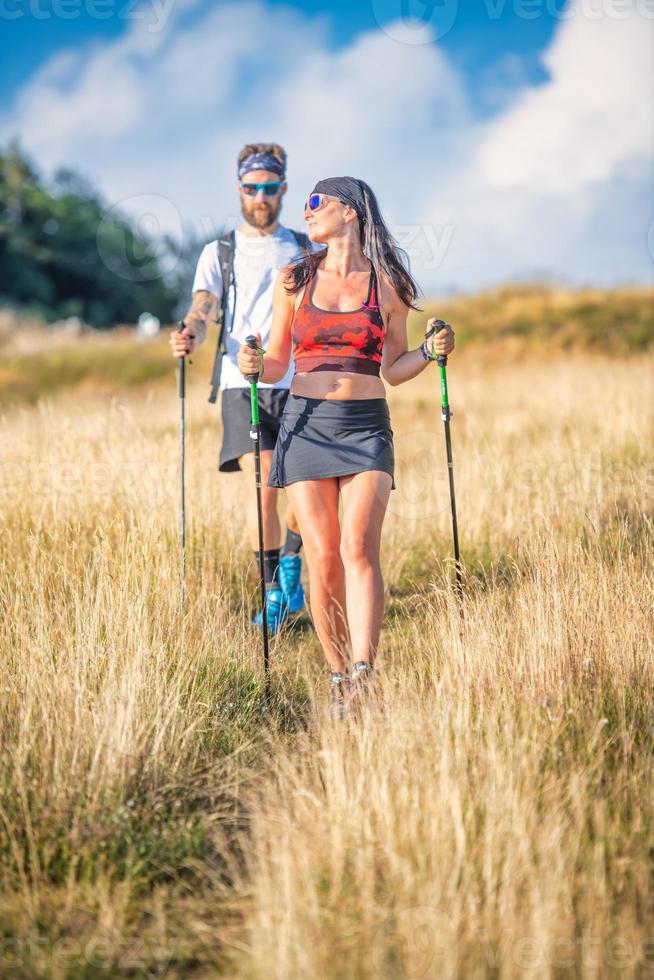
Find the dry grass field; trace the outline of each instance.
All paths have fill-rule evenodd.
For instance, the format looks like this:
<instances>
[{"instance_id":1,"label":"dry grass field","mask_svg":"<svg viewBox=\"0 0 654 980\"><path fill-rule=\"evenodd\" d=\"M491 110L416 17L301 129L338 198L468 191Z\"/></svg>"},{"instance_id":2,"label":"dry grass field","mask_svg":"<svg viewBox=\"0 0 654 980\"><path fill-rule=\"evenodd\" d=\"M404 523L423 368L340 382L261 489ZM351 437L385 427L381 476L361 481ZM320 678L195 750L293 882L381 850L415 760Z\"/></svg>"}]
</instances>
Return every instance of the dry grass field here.
<instances>
[{"instance_id":1,"label":"dry grass field","mask_svg":"<svg viewBox=\"0 0 654 980\"><path fill-rule=\"evenodd\" d=\"M180 610L178 582L178 408L174 370L163 339L154 343L161 372L138 369L144 346L125 339L99 338L83 356L118 373L104 384L73 377L68 387L33 399L29 377L5 361L14 394L1 407L0 624L0 974L3 978L228 977L243 980L447 978L642 978L654 975L653 633L654 603L654 355L535 343L517 348L514 336L506 347L463 344L448 365L461 548L466 567L463 618L453 592L447 476L436 366L389 394L398 468L382 541L387 605L378 660L381 706L336 728L326 719L327 674L308 615L297 618L272 644L272 700L262 704L260 642L248 622L256 604L256 577L244 529L243 498L255 488L216 469L220 437L218 410L207 404L208 348L189 366L187 603ZM134 372L131 384L119 384L123 360Z\"/></svg>"}]
</instances>

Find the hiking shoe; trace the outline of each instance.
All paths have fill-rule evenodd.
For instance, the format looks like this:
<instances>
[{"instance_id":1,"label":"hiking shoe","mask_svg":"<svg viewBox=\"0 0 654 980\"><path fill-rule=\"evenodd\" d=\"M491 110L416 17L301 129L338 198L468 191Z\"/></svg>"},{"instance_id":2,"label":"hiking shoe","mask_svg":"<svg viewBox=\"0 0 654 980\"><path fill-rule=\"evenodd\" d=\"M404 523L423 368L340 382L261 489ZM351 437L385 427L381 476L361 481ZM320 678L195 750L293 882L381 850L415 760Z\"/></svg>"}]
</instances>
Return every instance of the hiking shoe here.
<instances>
[{"instance_id":1,"label":"hiking shoe","mask_svg":"<svg viewBox=\"0 0 654 980\"><path fill-rule=\"evenodd\" d=\"M361 706L370 702L374 694L375 689L374 674L374 668L370 663L363 661L359 661L354 664L351 678L349 691L348 708L355 710Z\"/></svg>"},{"instance_id":2,"label":"hiking shoe","mask_svg":"<svg viewBox=\"0 0 654 980\"><path fill-rule=\"evenodd\" d=\"M305 595L301 580L301 566L302 560L300 554L290 554L281 556L278 567L278 581L288 606L289 614L299 613L305 606Z\"/></svg>"},{"instance_id":3,"label":"hiking shoe","mask_svg":"<svg viewBox=\"0 0 654 980\"><path fill-rule=\"evenodd\" d=\"M346 711L346 698L349 693L350 683L348 675L340 672L332 672L330 680L329 701L329 713L331 721L339 721L343 719Z\"/></svg>"},{"instance_id":4,"label":"hiking shoe","mask_svg":"<svg viewBox=\"0 0 654 980\"><path fill-rule=\"evenodd\" d=\"M289 613L289 608L281 589L277 587L266 589L267 609L267 624L269 633L274 634L278 632L288 617ZM259 627L263 629L263 612L261 609L252 621L252 625Z\"/></svg>"}]
</instances>

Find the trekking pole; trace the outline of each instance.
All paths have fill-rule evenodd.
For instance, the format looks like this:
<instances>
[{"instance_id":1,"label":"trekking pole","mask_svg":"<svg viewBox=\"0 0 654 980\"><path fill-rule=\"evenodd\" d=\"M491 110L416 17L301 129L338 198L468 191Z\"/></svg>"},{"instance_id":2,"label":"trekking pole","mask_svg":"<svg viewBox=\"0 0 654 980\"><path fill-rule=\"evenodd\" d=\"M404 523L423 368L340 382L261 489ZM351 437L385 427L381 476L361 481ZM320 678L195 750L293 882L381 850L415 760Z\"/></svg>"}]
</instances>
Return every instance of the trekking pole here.
<instances>
[{"instance_id":1,"label":"trekking pole","mask_svg":"<svg viewBox=\"0 0 654 980\"><path fill-rule=\"evenodd\" d=\"M270 693L269 678L269 654L268 637L267 598L265 580L262 499L260 440L260 430L257 383L259 376L258 372L244 377L250 383L251 405L251 424L250 437L254 441L255 475L257 502L259 553L260 587L262 606L264 682L264 687L266 698ZM256 339L253 335L249 335L246 339L247 346L254 350L261 350L257 346Z\"/></svg>"},{"instance_id":2,"label":"trekking pole","mask_svg":"<svg viewBox=\"0 0 654 980\"><path fill-rule=\"evenodd\" d=\"M449 404L446 371L447 355L438 355L436 359L439 367L441 392L441 417L444 423L451 508L455 564L456 590L459 599L461 615L463 615L463 599L462 570L459 551L458 530L454 481L450 426L451 413ZM445 325L444 321L437 319L426 336L439 332Z\"/></svg>"},{"instance_id":3,"label":"trekking pole","mask_svg":"<svg viewBox=\"0 0 654 980\"><path fill-rule=\"evenodd\" d=\"M180 606L183 611L185 599L185 355L179 358L178 377L178 385L180 409ZM178 325L178 332L182 332L185 328L185 324L182 319Z\"/></svg>"}]
</instances>

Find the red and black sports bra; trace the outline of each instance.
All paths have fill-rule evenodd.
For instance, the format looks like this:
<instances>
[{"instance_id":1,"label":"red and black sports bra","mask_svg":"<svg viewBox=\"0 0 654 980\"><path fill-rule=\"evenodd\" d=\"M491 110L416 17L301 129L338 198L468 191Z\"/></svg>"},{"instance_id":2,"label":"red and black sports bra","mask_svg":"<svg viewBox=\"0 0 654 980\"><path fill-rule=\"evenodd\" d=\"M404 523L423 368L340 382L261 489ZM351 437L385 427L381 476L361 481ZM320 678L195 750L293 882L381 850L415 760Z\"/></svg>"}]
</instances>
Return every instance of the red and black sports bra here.
<instances>
[{"instance_id":1,"label":"red and black sports bra","mask_svg":"<svg viewBox=\"0 0 654 980\"><path fill-rule=\"evenodd\" d=\"M305 288L302 300L295 314L292 326L293 353L296 372L328 371L345 371L379 376L385 328L381 310L378 303L378 292L374 269L371 269L367 298L358 310L341 312L320 310L313 303L316 275Z\"/></svg>"}]
</instances>

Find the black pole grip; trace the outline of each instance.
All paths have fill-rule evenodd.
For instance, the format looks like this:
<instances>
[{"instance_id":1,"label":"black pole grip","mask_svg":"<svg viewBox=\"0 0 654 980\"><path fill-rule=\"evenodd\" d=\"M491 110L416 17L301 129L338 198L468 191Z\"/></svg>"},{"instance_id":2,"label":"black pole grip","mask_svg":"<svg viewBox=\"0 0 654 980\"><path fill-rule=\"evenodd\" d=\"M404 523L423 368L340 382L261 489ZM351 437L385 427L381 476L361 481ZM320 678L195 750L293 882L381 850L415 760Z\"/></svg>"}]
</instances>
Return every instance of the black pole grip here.
<instances>
[{"instance_id":1,"label":"black pole grip","mask_svg":"<svg viewBox=\"0 0 654 980\"><path fill-rule=\"evenodd\" d=\"M246 345L250 348L256 351L257 347L256 339L253 335L249 335L246 339ZM259 378L259 372L249 375L243 375L250 384L256 384Z\"/></svg>"},{"instance_id":2,"label":"black pole grip","mask_svg":"<svg viewBox=\"0 0 654 980\"><path fill-rule=\"evenodd\" d=\"M446 326L446 322L438 318L429 328L425 334L425 339L428 339L433 334L438 332Z\"/></svg>"},{"instance_id":3,"label":"black pole grip","mask_svg":"<svg viewBox=\"0 0 654 980\"><path fill-rule=\"evenodd\" d=\"M438 319L429 329L425 335L425 339L428 339L433 334L438 332L446 326L445 321ZM439 366L447 366L447 355L438 355L436 359Z\"/></svg>"}]
</instances>

